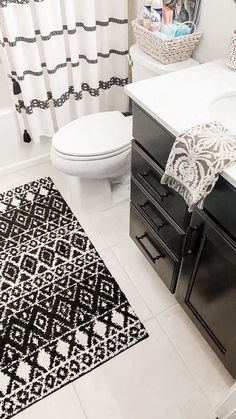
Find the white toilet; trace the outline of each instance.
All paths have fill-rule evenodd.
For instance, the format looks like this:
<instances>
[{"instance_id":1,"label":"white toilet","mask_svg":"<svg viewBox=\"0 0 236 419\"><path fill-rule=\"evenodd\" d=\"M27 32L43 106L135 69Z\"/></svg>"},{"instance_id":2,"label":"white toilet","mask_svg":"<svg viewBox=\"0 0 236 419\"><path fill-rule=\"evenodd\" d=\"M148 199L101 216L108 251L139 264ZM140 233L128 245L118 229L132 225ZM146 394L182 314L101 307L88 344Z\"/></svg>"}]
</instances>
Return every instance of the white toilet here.
<instances>
[{"instance_id":1,"label":"white toilet","mask_svg":"<svg viewBox=\"0 0 236 419\"><path fill-rule=\"evenodd\" d=\"M107 208L127 197L130 171L130 155L132 135L132 118L123 116L122 112L114 111L112 112L96 113L77 119L66 125L55 134L52 140L51 157L52 164L61 171L70 176L70 196L79 211L93 212ZM135 43L130 50L130 59L132 67L133 82L142 80L182 69L199 64L192 58L184 62L168 65L163 65L146 54Z\"/></svg>"}]
</instances>

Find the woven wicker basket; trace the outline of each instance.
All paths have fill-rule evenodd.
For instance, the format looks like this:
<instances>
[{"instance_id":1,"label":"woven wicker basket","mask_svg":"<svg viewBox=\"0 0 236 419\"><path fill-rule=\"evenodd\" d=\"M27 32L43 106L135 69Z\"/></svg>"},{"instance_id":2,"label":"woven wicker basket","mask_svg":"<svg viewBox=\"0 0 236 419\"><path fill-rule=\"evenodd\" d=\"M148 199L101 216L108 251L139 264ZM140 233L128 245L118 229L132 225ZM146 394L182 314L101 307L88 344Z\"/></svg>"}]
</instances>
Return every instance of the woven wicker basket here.
<instances>
[{"instance_id":1,"label":"woven wicker basket","mask_svg":"<svg viewBox=\"0 0 236 419\"><path fill-rule=\"evenodd\" d=\"M202 35L202 31L196 30L193 34L167 39L163 39L154 33L146 29L142 25L142 20L138 19L132 22L133 30L135 35L136 41L145 52L163 64L169 64L184 61L190 58Z\"/></svg>"}]
</instances>

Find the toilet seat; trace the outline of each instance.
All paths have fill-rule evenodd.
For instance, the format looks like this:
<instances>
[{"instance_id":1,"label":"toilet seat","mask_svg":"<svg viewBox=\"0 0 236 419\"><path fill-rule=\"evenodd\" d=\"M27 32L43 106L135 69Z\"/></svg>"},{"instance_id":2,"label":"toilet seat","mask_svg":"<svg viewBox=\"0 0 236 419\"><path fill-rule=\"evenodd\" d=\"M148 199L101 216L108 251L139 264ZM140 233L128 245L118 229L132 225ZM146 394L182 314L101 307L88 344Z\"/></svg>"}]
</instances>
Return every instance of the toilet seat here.
<instances>
[{"instance_id":1,"label":"toilet seat","mask_svg":"<svg viewBox=\"0 0 236 419\"><path fill-rule=\"evenodd\" d=\"M105 159L122 153L131 148L132 130L132 124L130 119L125 117L121 112L113 111L114 112L95 113L75 120L65 126L54 135L52 142L52 147L55 153L62 158L68 160L80 161L87 160L96 160Z\"/></svg>"},{"instance_id":2,"label":"toilet seat","mask_svg":"<svg viewBox=\"0 0 236 419\"><path fill-rule=\"evenodd\" d=\"M129 144L125 147L116 151L110 152L106 154L98 155L90 155L86 156L72 155L62 153L58 151L52 146L52 149L55 155L56 155L62 159L64 160L75 161L91 161L102 160L110 158L126 152L127 151L131 149L131 141L130 144Z\"/></svg>"}]
</instances>

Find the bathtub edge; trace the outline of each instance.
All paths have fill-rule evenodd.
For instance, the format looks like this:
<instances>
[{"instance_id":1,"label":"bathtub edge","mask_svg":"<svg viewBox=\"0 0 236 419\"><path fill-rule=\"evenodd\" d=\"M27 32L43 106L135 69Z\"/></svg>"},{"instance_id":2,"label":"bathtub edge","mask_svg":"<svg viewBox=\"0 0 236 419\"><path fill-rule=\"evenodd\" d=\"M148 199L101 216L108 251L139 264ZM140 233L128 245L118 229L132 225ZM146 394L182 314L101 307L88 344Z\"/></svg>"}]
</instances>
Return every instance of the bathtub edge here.
<instances>
[{"instance_id":1,"label":"bathtub edge","mask_svg":"<svg viewBox=\"0 0 236 419\"><path fill-rule=\"evenodd\" d=\"M26 160L10 165L1 167L0 170L0 177L17 172L31 167L36 166L40 164L48 162L50 159L50 154L48 153L43 155Z\"/></svg>"}]
</instances>

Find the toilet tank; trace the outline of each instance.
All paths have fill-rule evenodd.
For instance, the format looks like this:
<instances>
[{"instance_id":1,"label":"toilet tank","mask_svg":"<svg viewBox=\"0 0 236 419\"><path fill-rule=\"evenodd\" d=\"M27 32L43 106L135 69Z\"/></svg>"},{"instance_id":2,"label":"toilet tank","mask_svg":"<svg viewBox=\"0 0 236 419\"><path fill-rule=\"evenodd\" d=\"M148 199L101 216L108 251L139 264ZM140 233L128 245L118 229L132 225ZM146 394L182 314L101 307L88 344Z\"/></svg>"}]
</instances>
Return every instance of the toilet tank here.
<instances>
[{"instance_id":1,"label":"toilet tank","mask_svg":"<svg viewBox=\"0 0 236 419\"><path fill-rule=\"evenodd\" d=\"M180 70L186 68L198 65L199 63L195 60L190 58L188 60L172 64L165 65L156 60L147 54L140 48L138 44L133 44L130 49L130 60L132 68L132 81L134 82L143 80L161 75Z\"/></svg>"}]
</instances>

